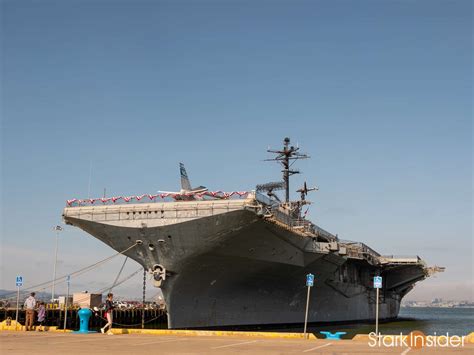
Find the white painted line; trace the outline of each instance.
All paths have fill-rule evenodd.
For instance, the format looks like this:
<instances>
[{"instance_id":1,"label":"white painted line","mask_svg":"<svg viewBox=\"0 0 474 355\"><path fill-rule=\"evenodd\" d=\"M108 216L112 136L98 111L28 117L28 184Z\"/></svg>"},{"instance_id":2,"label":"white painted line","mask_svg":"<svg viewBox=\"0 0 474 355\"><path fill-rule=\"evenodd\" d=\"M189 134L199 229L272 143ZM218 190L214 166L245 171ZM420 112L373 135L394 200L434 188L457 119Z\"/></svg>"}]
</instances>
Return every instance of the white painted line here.
<instances>
[{"instance_id":1,"label":"white painted line","mask_svg":"<svg viewBox=\"0 0 474 355\"><path fill-rule=\"evenodd\" d=\"M404 351L400 354L402 355L406 355L409 351L411 351L412 348L408 347L410 348L408 348Z\"/></svg>"},{"instance_id":2,"label":"white painted line","mask_svg":"<svg viewBox=\"0 0 474 355\"><path fill-rule=\"evenodd\" d=\"M323 345L322 345L312 348L305 350L302 352L307 352L322 348L328 346L329 346L333 343L327 343Z\"/></svg>"},{"instance_id":3,"label":"white painted line","mask_svg":"<svg viewBox=\"0 0 474 355\"><path fill-rule=\"evenodd\" d=\"M248 344L255 343L258 341L256 340L252 341L244 342L237 343L226 345L216 347L212 347L212 349L216 349L229 347L243 345Z\"/></svg>"},{"instance_id":4,"label":"white painted line","mask_svg":"<svg viewBox=\"0 0 474 355\"><path fill-rule=\"evenodd\" d=\"M140 346L152 344L158 344L160 343L175 342L177 341L188 340L184 338L182 339L172 339L157 341L142 343L138 344L134 344L134 346Z\"/></svg>"}]
</instances>

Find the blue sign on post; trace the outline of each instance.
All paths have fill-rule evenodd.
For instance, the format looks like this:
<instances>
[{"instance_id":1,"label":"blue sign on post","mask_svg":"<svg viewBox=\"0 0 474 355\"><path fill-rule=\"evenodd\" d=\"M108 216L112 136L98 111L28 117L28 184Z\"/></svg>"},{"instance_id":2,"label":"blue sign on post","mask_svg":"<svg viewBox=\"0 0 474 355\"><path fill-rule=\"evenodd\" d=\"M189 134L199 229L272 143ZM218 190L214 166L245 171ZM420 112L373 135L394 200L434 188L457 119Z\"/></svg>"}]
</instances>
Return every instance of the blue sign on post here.
<instances>
[{"instance_id":1,"label":"blue sign on post","mask_svg":"<svg viewBox=\"0 0 474 355\"><path fill-rule=\"evenodd\" d=\"M306 286L311 287L314 285L314 275L310 273L306 275Z\"/></svg>"},{"instance_id":2,"label":"blue sign on post","mask_svg":"<svg viewBox=\"0 0 474 355\"><path fill-rule=\"evenodd\" d=\"M382 288L382 277L380 276L375 276L373 280L374 284L374 288L378 289Z\"/></svg>"},{"instance_id":3,"label":"blue sign on post","mask_svg":"<svg viewBox=\"0 0 474 355\"><path fill-rule=\"evenodd\" d=\"M21 287L23 284L23 277L21 276L16 276L16 285L17 287Z\"/></svg>"}]
</instances>

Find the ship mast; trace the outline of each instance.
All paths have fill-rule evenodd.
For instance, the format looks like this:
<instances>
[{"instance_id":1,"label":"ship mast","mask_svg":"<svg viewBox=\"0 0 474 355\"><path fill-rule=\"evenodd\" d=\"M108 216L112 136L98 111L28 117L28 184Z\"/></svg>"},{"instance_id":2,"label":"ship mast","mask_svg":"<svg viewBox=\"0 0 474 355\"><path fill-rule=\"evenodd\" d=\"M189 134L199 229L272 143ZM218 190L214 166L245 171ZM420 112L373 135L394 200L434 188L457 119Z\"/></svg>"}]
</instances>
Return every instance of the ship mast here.
<instances>
[{"instance_id":1,"label":"ship mast","mask_svg":"<svg viewBox=\"0 0 474 355\"><path fill-rule=\"evenodd\" d=\"M289 185L290 176L295 174L299 174L300 171L291 169L292 164L299 159L306 159L310 157L305 154L299 152L299 147L290 146L290 138L286 137L284 140L283 150L274 150L268 149L267 152L277 154L275 158L269 159L264 160L267 161L276 161L282 164L283 168L282 172L283 174L283 180L285 187L285 202L289 204L290 198L290 183Z\"/></svg>"}]
</instances>

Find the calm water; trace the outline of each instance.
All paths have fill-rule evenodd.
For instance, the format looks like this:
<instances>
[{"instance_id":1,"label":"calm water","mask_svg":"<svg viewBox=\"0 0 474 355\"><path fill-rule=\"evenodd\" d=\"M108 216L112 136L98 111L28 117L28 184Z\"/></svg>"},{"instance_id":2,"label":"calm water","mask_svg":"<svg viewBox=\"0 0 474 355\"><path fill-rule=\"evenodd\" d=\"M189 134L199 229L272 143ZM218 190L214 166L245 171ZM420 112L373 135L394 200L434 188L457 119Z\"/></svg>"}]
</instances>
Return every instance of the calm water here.
<instances>
[{"instance_id":1,"label":"calm water","mask_svg":"<svg viewBox=\"0 0 474 355\"><path fill-rule=\"evenodd\" d=\"M474 308L435 308L401 308L398 320L392 322L382 323L378 326L382 334L398 334L401 332L405 334L418 329L426 334L434 334L435 332L439 335L447 332L451 335L466 335L474 330ZM369 333L374 331L374 324L353 324L349 325L312 327L310 331L317 332L321 330L346 331L349 338L358 333Z\"/></svg>"},{"instance_id":2,"label":"calm water","mask_svg":"<svg viewBox=\"0 0 474 355\"><path fill-rule=\"evenodd\" d=\"M466 335L474 330L474 308L435 308L402 308L400 312L399 317L396 321L379 324L379 329L382 334L399 334L400 332L406 334L414 330L419 330L427 334L433 335L435 332L439 335L446 334L447 331L451 335ZM327 325L309 326L309 331L319 336L319 331L324 330L333 332L338 331L343 331L347 332L346 338L351 338L356 334L369 333L375 330L375 324L344 324L342 325ZM304 327L291 327L281 329L274 329L262 328L257 330L269 331L302 332Z\"/></svg>"}]
</instances>

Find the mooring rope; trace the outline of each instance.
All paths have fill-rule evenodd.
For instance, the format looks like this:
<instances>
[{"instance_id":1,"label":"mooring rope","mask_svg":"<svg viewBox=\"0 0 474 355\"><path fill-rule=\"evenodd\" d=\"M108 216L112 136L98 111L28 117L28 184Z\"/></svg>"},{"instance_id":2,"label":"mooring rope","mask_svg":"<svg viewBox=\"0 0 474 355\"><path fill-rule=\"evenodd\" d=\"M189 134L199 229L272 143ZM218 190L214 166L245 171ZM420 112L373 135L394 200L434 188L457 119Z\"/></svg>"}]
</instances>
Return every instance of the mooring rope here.
<instances>
[{"instance_id":1,"label":"mooring rope","mask_svg":"<svg viewBox=\"0 0 474 355\"><path fill-rule=\"evenodd\" d=\"M66 281L68 277L76 277L87 272L92 270L120 255L130 250L138 245L138 243L134 243L134 244L122 251L118 252L115 254L88 266L71 273L67 274L52 280L35 285L29 287L21 290L22 293L31 291L36 290L43 290L49 287L54 282L62 282ZM15 291L2 295L2 300L7 300L16 297L17 291ZM7 297L9 295L13 296Z\"/></svg>"},{"instance_id":2,"label":"mooring rope","mask_svg":"<svg viewBox=\"0 0 474 355\"><path fill-rule=\"evenodd\" d=\"M129 275L119 281L115 281L113 287L118 286L129 280L143 270L143 268L141 267ZM96 294L101 294L111 289L111 288L110 284L109 286L102 288L95 292L88 293L81 298L77 298L74 302L81 302L87 299L91 293Z\"/></svg>"},{"instance_id":3,"label":"mooring rope","mask_svg":"<svg viewBox=\"0 0 474 355\"><path fill-rule=\"evenodd\" d=\"M119 271L119 272L116 277L113 284L112 285L109 290L109 293L111 293L113 288L116 286L117 281L119 278L121 274L128 259L128 256L127 256L124 261Z\"/></svg>"}]
</instances>

